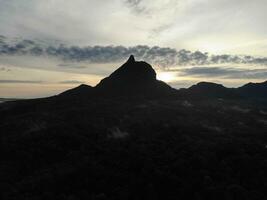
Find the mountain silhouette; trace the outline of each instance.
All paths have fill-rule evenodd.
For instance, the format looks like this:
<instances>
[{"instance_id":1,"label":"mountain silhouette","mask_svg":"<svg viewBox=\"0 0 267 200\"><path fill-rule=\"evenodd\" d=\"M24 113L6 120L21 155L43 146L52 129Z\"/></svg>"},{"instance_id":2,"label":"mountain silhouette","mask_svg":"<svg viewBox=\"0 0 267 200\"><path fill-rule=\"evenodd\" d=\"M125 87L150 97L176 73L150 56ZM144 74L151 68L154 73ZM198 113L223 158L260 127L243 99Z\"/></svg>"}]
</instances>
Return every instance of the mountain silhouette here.
<instances>
[{"instance_id":1,"label":"mountain silhouette","mask_svg":"<svg viewBox=\"0 0 267 200\"><path fill-rule=\"evenodd\" d=\"M225 98L229 98L238 97L238 95L235 90L231 88L227 88L220 84L209 82L200 82L194 85L193 85L187 89L187 94L195 95L204 97L208 97Z\"/></svg>"},{"instance_id":2,"label":"mountain silhouette","mask_svg":"<svg viewBox=\"0 0 267 200\"><path fill-rule=\"evenodd\" d=\"M243 85L245 86L240 87L237 89L240 94L242 94L242 96L252 98L266 98L267 96L267 81L260 83L250 83Z\"/></svg>"},{"instance_id":3,"label":"mountain silhouette","mask_svg":"<svg viewBox=\"0 0 267 200\"><path fill-rule=\"evenodd\" d=\"M93 87L85 84L82 84L77 87L66 91L60 94L64 95L75 96L79 95L77 96L82 95L86 95L90 94L93 90Z\"/></svg>"},{"instance_id":4,"label":"mountain silhouette","mask_svg":"<svg viewBox=\"0 0 267 200\"><path fill-rule=\"evenodd\" d=\"M133 97L155 97L178 96L188 98L194 97L209 98L225 98L223 99L231 98L260 99L267 97L267 81L260 83L250 83L238 88L227 88L220 84L209 82L200 82L186 89L178 90L173 88L164 82L156 79L156 73L152 66L146 62L142 61L136 61L132 54L125 63L107 77L103 79L94 87L83 84L75 88L66 91L60 94L59 96L78 98L99 97L103 96L110 97L126 96Z\"/></svg>"},{"instance_id":5,"label":"mountain silhouette","mask_svg":"<svg viewBox=\"0 0 267 200\"><path fill-rule=\"evenodd\" d=\"M131 55L125 64L116 70L109 76L101 80L99 84L95 88L102 93L113 95L145 95L147 96L172 94L175 90L165 83L156 79L156 73L152 67L148 63L141 61L135 61L134 55Z\"/></svg>"},{"instance_id":6,"label":"mountain silhouette","mask_svg":"<svg viewBox=\"0 0 267 200\"><path fill-rule=\"evenodd\" d=\"M136 61L132 54L127 61L120 67L107 77L103 79L94 87L83 85L81 85L76 88L67 91L61 94L64 95L86 95L93 94L97 96L126 96L154 96L171 95L176 93L177 91L167 84L161 81L156 79L156 73L150 64L143 61Z\"/></svg>"},{"instance_id":7,"label":"mountain silhouette","mask_svg":"<svg viewBox=\"0 0 267 200\"><path fill-rule=\"evenodd\" d=\"M119 68L112 73L109 77L103 79L96 87L99 88L105 88L118 87L122 88L122 86L125 87L135 87L141 84L149 84L152 82L156 81L156 73L152 67L147 63L142 61L140 62L135 61L135 59L133 55L131 55L125 64L124 64Z\"/></svg>"}]
</instances>

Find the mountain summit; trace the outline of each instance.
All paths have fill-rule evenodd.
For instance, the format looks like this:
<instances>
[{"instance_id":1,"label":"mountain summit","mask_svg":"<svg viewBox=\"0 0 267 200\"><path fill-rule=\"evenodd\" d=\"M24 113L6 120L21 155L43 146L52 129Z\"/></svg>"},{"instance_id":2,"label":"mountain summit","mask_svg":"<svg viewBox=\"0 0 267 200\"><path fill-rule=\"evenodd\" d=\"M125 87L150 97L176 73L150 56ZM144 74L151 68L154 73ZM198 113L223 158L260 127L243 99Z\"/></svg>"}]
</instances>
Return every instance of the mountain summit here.
<instances>
[{"instance_id":1,"label":"mountain summit","mask_svg":"<svg viewBox=\"0 0 267 200\"><path fill-rule=\"evenodd\" d=\"M120 84L126 84L127 86L132 85L138 85L150 82L156 80L156 73L152 67L148 63L141 61L135 61L135 59L133 55L131 55L125 64L124 64L110 75L110 76L103 79L97 86L99 88L110 86L119 86L117 85L123 86Z\"/></svg>"},{"instance_id":2,"label":"mountain summit","mask_svg":"<svg viewBox=\"0 0 267 200\"><path fill-rule=\"evenodd\" d=\"M109 76L100 81L100 82L96 87L96 89L107 94L114 94L118 95L119 94L123 95L128 94L137 95L144 94L149 95L160 94L164 94L174 92L175 90L165 83L156 79L156 73L150 64L143 61L136 61L132 54L127 61L120 67L116 70Z\"/></svg>"}]
</instances>

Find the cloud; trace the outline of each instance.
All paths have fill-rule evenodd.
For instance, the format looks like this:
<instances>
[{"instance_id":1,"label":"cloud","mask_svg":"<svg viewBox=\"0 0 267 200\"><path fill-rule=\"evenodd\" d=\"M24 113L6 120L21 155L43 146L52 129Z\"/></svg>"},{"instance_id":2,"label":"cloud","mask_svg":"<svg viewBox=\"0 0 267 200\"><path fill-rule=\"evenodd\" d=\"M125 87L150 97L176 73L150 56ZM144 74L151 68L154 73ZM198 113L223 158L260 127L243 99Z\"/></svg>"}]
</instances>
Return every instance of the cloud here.
<instances>
[{"instance_id":1,"label":"cloud","mask_svg":"<svg viewBox=\"0 0 267 200\"><path fill-rule=\"evenodd\" d=\"M70 68L83 69L88 68L86 66L76 65L75 65L72 63L63 63L56 65L59 67L66 68Z\"/></svg>"},{"instance_id":2,"label":"cloud","mask_svg":"<svg viewBox=\"0 0 267 200\"><path fill-rule=\"evenodd\" d=\"M138 7L142 1L143 0L126 0L125 2L128 6L133 7Z\"/></svg>"},{"instance_id":3,"label":"cloud","mask_svg":"<svg viewBox=\"0 0 267 200\"><path fill-rule=\"evenodd\" d=\"M0 79L0 85L1 83L4 84L45 84L43 83L48 84L82 84L86 83L84 81L74 80L66 80L58 82L48 81L31 80L23 80L7 79Z\"/></svg>"},{"instance_id":4,"label":"cloud","mask_svg":"<svg viewBox=\"0 0 267 200\"><path fill-rule=\"evenodd\" d=\"M144 12L145 8L144 7L140 5L143 0L126 0L125 2L127 6L128 6L135 11L135 12L140 13Z\"/></svg>"},{"instance_id":5,"label":"cloud","mask_svg":"<svg viewBox=\"0 0 267 200\"><path fill-rule=\"evenodd\" d=\"M134 46L140 43L151 46L155 45L189 49L200 49L204 51L226 53L224 52L245 53L266 56L266 33L267 27L265 21L267 15L266 11L267 7L266 0L237 0L233 1L219 0L203 0L199 1L195 0L117 0L110 1L98 0L77 0L73 1L57 0L38 1L34 0L0 0L0 33L9 37L15 37L34 38L44 40L48 39L52 41L59 40L69 44L90 44L109 45L109 44L129 46ZM35 49L37 53L39 53L38 49Z\"/></svg>"},{"instance_id":6,"label":"cloud","mask_svg":"<svg viewBox=\"0 0 267 200\"><path fill-rule=\"evenodd\" d=\"M267 75L267 69L251 69L253 70L247 69L239 68L219 67L193 67L191 68L181 69L176 71L182 72L181 73L181 75L186 76L208 77L218 77L222 78L241 79L266 79Z\"/></svg>"},{"instance_id":7,"label":"cloud","mask_svg":"<svg viewBox=\"0 0 267 200\"><path fill-rule=\"evenodd\" d=\"M43 83L43 81L39 81L27 80L0 80L0 84L3 83L7 83L12 84L12 83L16 84L20 83L25 84L39 84Z\"/></svg>"},{"instance_id":8,"label":"cloud","mask_svg":"<svg viewBox=\"0 0 267 200\"><path fill-rule=\"evenodd\" d=\"M1 66L0 71L5 72L10 72L12 70L4 67L2 67Z\"/></svg>"},{"instance_id":9,"label":"cloud","mask_svg":"<svg viewBox=\"0 0 267 200\"><path fill-rule=\"evenodd\" d=\"M75 80L68 80L59 82L61 84L83 84L86 82Z\"/></svg>"},{"instance_id":10,"label":"cloud","mask_svg":"<svg viewBox=\"0 0 267 200\"><path fill-rule=\"evenodd\" d=\"M131 6L135 6L133 7L140 5L140 3L143 1L141 0L126 0L125 2Z\"/></svg>"},{"instance_id":11,"label":"cloud","mask_svg":"<svg viewBox=\"0 0 267 200\"><path fill-rule=\"evenodd\" d=\"M267 65L267 57L262 57L244 56L224 54L222 55L211 55L206 52L184 50L186 49L178 50L168 47L140 45L130 47L122 46L87 46L83 47L79 46L70 46L62 44L47 45L31 40L19 40L15 42L9 42L3 38L0 44L0 55L26 55L43 56L56 57L66 62L70 61L75 62L102 63L110 63L121 62L126 59L131 54L135 55L137 59L146 61L163 68L180 65L186 66L187 65L201 65L224 64L250 64ZM72 67L72 63L65 63L57 65L60 67ZM77 65L77 68L84 68L86 67Z\"/></svg>"}]
</instances>

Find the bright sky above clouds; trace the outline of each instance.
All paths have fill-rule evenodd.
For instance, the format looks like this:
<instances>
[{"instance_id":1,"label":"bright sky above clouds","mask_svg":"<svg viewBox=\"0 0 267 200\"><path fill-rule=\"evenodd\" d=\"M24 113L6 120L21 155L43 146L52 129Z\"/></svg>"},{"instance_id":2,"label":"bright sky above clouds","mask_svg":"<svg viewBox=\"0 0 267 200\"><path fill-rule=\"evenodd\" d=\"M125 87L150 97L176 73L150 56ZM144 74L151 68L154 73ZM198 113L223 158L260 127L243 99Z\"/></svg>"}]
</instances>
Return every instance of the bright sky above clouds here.
<instances>
[{"instance_id":1,"label":"bright sky above clouds","mask_svg":"<svg viewBox=\"0 0 267 200\"><path fill-rule=\"evenodd\" d=\"M95 85L102 77L106 76L123 63L131 53L137 58L150 62L157 70L159 74L158 78L165 80L175 87L186 87L199 81L212 81L229 86L238 86L250 81L262 81L267 79L267 11L267 4L265 0L135 0L13 0L0 0L0 97L35 97L52 95L82 83Z\"/></svg>"}]
</instances>

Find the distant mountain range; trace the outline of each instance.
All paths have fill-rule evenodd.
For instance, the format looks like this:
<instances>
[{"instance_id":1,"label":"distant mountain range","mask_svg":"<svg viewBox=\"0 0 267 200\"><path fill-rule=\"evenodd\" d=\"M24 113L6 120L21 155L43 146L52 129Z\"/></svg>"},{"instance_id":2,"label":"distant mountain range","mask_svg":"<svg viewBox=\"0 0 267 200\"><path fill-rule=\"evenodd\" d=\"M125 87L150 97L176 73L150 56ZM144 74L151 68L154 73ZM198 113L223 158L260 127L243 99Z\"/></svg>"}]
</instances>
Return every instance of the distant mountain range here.
<instances>
[{"instance_id":1,"label":"distant mountain range","mask_svg":"<svg viewBox=\"0 0 267 200\"><path fill-rule=\"evenodd\" d=\"M64 92L59 96L66 96L70 95L78 97L79 95L83 96L107 96L111 97L118 96L138 96L149 97L180 96L192 96L204 98L236 98L259 99L267 97L267 81L262 83L250 83L238 88L227 88L220 84L208 82L201 82L186 89L176 90L165 83L156 79L156 73L148 63L141 61L142 62L135 61L135 57L131 55L127 62L115 71L109 76L100 81L100 83L93 87L84 84L72 89Z\"/></svg>"}]
</instances>

